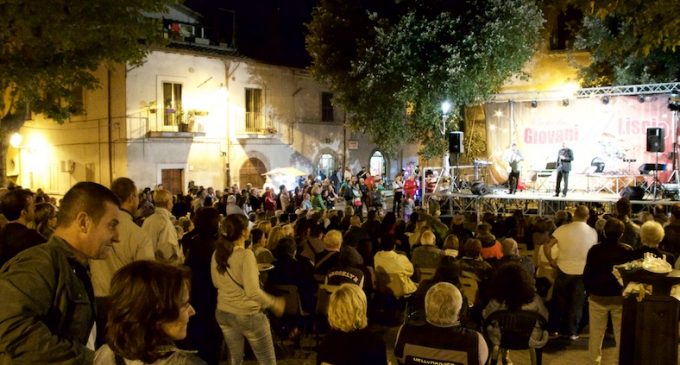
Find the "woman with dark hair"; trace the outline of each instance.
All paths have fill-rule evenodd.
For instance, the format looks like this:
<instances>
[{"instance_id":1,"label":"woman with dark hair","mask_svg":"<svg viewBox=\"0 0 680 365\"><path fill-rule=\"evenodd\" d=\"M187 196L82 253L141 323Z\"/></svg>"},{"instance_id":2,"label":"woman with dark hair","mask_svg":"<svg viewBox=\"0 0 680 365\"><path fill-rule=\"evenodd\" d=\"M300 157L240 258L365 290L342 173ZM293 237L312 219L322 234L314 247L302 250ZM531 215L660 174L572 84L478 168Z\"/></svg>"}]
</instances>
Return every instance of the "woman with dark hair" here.
<instances>
[{"instance_id":1,"label":"woman with dark hair","mask_svg":"<svg viewBox=\"0 0 680 365\"><path fill-rule=\"evenodd\" d=\"M187 336L188 319L196 313L189 302L190 284L190 273L186 270L174 265L142 260L131 263L119 270L112 278L110 296L111 300L109 312L106 338L108 343L96 351L94 363L104 365L124 364L130 362L160 365L165 364L180 364L197 365L205 363L192 352L180 350L173 343Z\"/></svg>"},{"instance_id":2,"label":"woman with dark hair","mask_svg":"<svg viewBox=\"0 0 680 365\"><path fill-rule=\"evenodd\" d=\"M36 204L35 208L34 221L35 229L45 240L49 240L56 227L57 217L57 210L55 206L46 202Z\"/></svg>"},{"instance_id":3,"label":"woman with dark hair","mask_svg":"<svg viewBox=\"0 0 680 365\"><path fill-rule=\"evenodd\" d=\"M263 310L269 308L277 316L282 315L285 307L285 299L269 295L260 288L257 263L253 251L245 248L246 240L249 236L248 222L244 215L229 215L224 219L221 232L222 237L218 242L216 249L211 261L211 272L212 280L218 292L216 318L221 329L230 354L230 363L234 365L243 363L244 345L244 336L248 341L253 351L260 364L275 364L276 360L269 321Z\"/></svg>"},{"instance_id":4,"label":"woman with dark hair","mask_svg":"<svg viewBox=\"0 0 680 365\"><path fill-rule=\"evenodd\" d=\"M536 312L548 321L548 311L543 303L542 299L537 295L532 277L521 265L514 263L508 263L498 267L494 274L490 284L489 295L491 299L482 313L484 320L494 312L507 309L513 311L522 310ZM536 328L532 334L530 341L533 347L541 347L548 341L548 334L546 329L540 329ZM489 331L489 337L498 336L497 341L492 341L492 343L500 343L500 333L494 333L494 331Z\"/></svg>"},{"instance_id":5,"label":"woman with dark hair","mask_svg":"<svg viewBox=\"0 0 680 365\"><path fill-rule=\"evenodd\" d=\"M216 208L208 207L203 207L198 209L194 217L194 229L182 238L182 245L185 256L185 265L190 268L192 273L191 282L191 298L197 314L188 327L188 338L180 346L188 349L197 350L200 357L210 364L217 364L219 360L220 349L222 343L221 332L214 315L216 307L217 291L212 282L210 270L210 263L218 241L220 214Z\"/></svg>"},{"instance_id":6,"label":"woman with dark hair","mask_svg":"<svg viewBox=\"0 0 680 365\"><path fill-rule=\"evenodd\" d=\"M460 281L460 277L462 273L460 262L453 257L449 256L443 256L439 262L439 264L432 279L422 281L418 286L418 288L413 297L409 302L409 317L416 319L424 319L424 307L426 292L435 284L441 282L447 282L453 284L462 291L462 286ZM468 304L467 299L463 295L463 305L461 309L460 316L461 322L465 322L467 318Z\"/></svg>"}]
</instances>

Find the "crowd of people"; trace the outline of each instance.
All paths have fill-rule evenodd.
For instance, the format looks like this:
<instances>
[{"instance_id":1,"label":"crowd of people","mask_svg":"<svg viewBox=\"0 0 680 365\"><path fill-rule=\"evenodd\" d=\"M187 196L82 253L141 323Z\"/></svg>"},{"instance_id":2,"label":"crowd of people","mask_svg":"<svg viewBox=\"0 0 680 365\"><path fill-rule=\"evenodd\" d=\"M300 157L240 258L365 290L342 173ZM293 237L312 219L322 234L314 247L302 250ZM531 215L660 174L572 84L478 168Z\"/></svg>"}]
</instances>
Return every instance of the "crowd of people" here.
<instances>
[{"instance_id":1,"label":"crowd of people","mask_svg":"<svg viewBox=\"0 0 680 365\"><path fill-rule=\"evenodd\" d=\"M0 297L4 298L0 319L0 362L129 364L218 364L227 351L230 365L243 363L245 339L260 364L276 364L276 339L298 340L308 326L301 313L321 313L329 328L317 349L317 363L348 364L387 364L386 345L369 325L385 319L386 296L407 304L396 311L403 316L393 354L400 364L410 359L459 361L484 364L500 335L485 320L500 310L534 312L548 323L531 335L531 345L540 348L553 336L575 341L589 322L589 351L593 363L600 363L602 343L610 314L618 347L622 307L622 287L612 274L612 267L653 253L679 267L680 245L680 203L672 207L670 219L664 214L632 214L630 201L622 197L614 212L604 213L583 204L550 217L529 217L518 211L509 216L483 215L482 223L460 212L448 221L419 209L406 212L414 192L402 175L394 180L393 189L404 198L388 210L372 191L381 191L381 181L363 171L363 176L347 175L342 183L306 181L294 190L265 188L262 195L250 187L219 190L191 186L187 195L174 195L160 186L139 191L133 180L118 177L108 188L92 182L77 182L59 202L45 194L16 187L0 191ZM294 287L299 299L299 310L287 310L284 287ZM328 306L319 311L320 290L331 292ZM328 197L345 200L344 209L329 209ZM387 292L381 280L391 281Z\"/></svg>"}]
</instances>

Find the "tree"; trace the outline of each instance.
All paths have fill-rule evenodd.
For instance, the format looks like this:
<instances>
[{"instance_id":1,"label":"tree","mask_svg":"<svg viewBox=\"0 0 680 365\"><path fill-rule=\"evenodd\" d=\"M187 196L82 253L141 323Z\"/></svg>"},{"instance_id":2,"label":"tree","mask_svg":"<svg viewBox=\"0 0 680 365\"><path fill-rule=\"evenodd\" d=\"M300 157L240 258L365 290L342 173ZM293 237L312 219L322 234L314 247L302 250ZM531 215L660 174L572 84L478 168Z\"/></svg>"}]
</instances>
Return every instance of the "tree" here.
<instances>
[{"instance_id":1,"label":"tree","mask_svg":"<svg viewBox=\"0 0 680 365\"><path fill-rule=\"evenodd\" d=\"M518 73L533 54L539 40L543 19L540 9L531 0L490 0L436 1L322 0L313 12L306 39L307 48L312 58L311 72L320 81L329 85L335 93L334 99L348 111L351 128L367 133L376 144L389 151L401 144L419 142L424 147L421 151L427 158L439 155L446 150L446 141L442 133L442 113L439 106L445 99L451 102L453 111L446 123L446 129L456 128L462 107L478 103L499 89L507 78Z\"/></svg>"},{"instance_id":2,"label":"tree","mask_svg":"<svg viewBox=\"0 0 680 365\"><path fill-rule=\"evenodd\" d=\"M581 69L581 75L584 81L584 86L592 86L638 84L678 81L680 76L680 11L677 0L632 0L628 1L606 0L599 1L583 0L567 0L568 4L582 11L584 15L582 31L577 36L575 47L592 53L592 63Z\"/></svg>"},{"instance_id":3,"label":"tree","mask_svg":"<svg viewBox=\"0 0 680 365\"><path fill-rule=\"evenodd\" d=\"M91 74L101 65L120 63L142 63L149 46L163 41L159 20L145 17L143 13L160 13L177 0L25 0L5 2L0 8L0 18L3 24L0 28L0 129L0 186L5 185L6 173L5 162L9 135L21 127L29 113L40 113L61 123L82 109L74 94L74 90L93 89L98 86L98 80Z\"/></svg>"}]
</instances>

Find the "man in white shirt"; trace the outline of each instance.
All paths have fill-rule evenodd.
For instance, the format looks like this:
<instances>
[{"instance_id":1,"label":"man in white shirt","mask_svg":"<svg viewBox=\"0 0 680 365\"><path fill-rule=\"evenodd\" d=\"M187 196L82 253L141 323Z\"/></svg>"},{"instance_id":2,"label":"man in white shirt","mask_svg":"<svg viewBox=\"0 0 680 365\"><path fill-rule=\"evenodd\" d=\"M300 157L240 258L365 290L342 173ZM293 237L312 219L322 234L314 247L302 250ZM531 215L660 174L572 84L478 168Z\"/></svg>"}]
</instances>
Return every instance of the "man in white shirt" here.
<instances>
[{"instance_id":1,"label":"man in white shirt","mask_svg":"<svg viewBox=\"0 0 680 365\"><path fill-rule=\"evenodd\" d=\"M402 255L394 251L395 247L395 242L393 240L384 239L382 243L381 251L377 252L374 257L374 265L376 272L383 272L389 274L397 274L401 280L402 286L405 294L410 294L416 291L417 285L410 279L414 272L414 266L405 255Z\"/></svg>"},{"instance_id":2,"label":"man in white shirt","mask_svg":"<svg viewBox=\"0 0 680 365\"><path fill-rule=\"evenodd\" d=\"M589 215L589 209L584 205L580 205L575 209L573 222L560 226L553 232L552 237L548 243L544 245L544 252L550 263L557 271L553 292L553 296L560 314L556 318L561 318L560 331L572 340L578 339L578 328L586 296L583 280L583 276L588 250L597 243L597 232L585 223ZM557 258L553 257L551 249L555 244L560 249Z\"/></svg>"},{"instance_id":3,"label":"man in white shirt","mask_svg":"<svg viewBox=\"0 0 680 365\"><path fill-rule=\"evenodd\" d=\"M166 190L158 190L154 192L153 198L155 206L155 210L153 214L145 219L142 228L151 238L155 256L156 259L167 263L176 264L182 264L184 260L184 256L180 246L177 232L173 223L174 218L171 213L173 205L172 197L171 193Z\"/></svg>"},{"instance_id":4,"label":"man in white shirt","mask_svg":"<svg viewBox=\"0 0 680 365\"><path fill-rule=\"evenodd\" d=\"M108 300L111 279L116 271L129 263L138 260L154 260L154 252L151 239L147 233L134 223L134 219L139 202L139 196L134 182L126 177L120 177L113 181L111 189L121 202L120 209L118 213L118 222L119 242L112 246L111 252L105 259L89 261L91 276L97 309L98 341L97 345L102 345L108 307Z\"/></svg>"}]
</instances>

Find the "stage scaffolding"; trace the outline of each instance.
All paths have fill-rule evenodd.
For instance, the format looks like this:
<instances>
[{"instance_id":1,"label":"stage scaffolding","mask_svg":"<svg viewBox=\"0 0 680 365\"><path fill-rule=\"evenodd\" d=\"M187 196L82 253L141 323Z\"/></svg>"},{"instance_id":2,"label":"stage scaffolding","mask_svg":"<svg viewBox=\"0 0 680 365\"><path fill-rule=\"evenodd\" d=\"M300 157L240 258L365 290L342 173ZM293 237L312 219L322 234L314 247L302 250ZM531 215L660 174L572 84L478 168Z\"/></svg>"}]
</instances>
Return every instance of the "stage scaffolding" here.
<instances>
[{"instance_id":1,"label":"stage scaffolding","mask_svg":"<svg viewBox=\"0 0 680 365\"><path fill-rule=\"evenodd\" d=\"M494 215L511 215L514 211L519 210L526 216L553 216L560 210L571 210L582 203L606 212L614 212L616 201L621 198L616 194L597 194L593 193L583 194L571 194L566 197L553 197L549 195L528 194L506 195L498 192L487 195L476 195L465 192L460 193L440 194L425 194L425 209L436 202L442 218L449 218L456 214L473 215L477 217L477 222L481 222L484 213L490 213ZM663 205L668 212L671 206L678 202L668 199L660 200L635 200L631 201L634 211L647 211L652 212L657 205Z\"/></svg>"}]
</instances>

